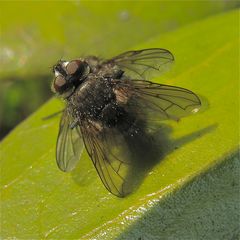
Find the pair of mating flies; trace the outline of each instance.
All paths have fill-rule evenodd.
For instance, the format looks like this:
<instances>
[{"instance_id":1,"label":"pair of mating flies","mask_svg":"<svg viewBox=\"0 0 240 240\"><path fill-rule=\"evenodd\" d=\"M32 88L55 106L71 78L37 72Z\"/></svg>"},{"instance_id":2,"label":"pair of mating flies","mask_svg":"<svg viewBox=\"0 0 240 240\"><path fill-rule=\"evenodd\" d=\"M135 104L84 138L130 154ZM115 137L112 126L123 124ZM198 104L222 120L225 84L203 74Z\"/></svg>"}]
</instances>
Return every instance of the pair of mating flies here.
<instances>
[{"instance_id":1,"label":"pair of mating flies","mask_svg":"<svg viewBox=\"0 0 240 240\"><path fill-rule=\"evenodd\" d=\"M167 50L159 48L154 48L125 52L109 60L103 60L93 56L70 61L66 61L60 60L53 68L55 78L52 84L52 90L66 102L66 107L61 118L56 150L56 158L58 166L61 170L67 172L74 169L80 158L84 145L105 187L113 194L119 197L122 197L129 193L126 184L126 177L128 173L132 154L131 149L127 142L127 139L134 139L142 131L146 131L151 126L162 120L169 119L177 120L192 113L197 112L201 105L199 97L191 91L184 88L154 83L149 80L153 77L166 71L173 62L175 57Z\"/></svg>"}]
</instances>

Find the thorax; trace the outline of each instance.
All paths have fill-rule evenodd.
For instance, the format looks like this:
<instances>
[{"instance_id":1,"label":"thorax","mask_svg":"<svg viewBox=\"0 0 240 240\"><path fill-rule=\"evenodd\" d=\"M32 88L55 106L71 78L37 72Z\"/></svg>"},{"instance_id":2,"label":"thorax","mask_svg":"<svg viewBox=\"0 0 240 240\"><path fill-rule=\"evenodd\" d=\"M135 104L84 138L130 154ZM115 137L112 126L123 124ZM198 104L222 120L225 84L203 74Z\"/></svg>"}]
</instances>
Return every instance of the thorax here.
<instances>
[{"instance_id":1,"label":"thorax","mask_svg":"<svg viewBox=\"0 0 240 240\"><path fill-rule=\"evenodd\" d=\"M81 85L77 88L73 94L69 99L68 106L71 110L74 116L81 119L87 118L94 119L98 119L101 113L102 109L108 104L113 101L114 101L115 97L114 93L113 93L110 80L102 77L99 77L93 74L90 74Z\"/></svg>"}]
</instances>

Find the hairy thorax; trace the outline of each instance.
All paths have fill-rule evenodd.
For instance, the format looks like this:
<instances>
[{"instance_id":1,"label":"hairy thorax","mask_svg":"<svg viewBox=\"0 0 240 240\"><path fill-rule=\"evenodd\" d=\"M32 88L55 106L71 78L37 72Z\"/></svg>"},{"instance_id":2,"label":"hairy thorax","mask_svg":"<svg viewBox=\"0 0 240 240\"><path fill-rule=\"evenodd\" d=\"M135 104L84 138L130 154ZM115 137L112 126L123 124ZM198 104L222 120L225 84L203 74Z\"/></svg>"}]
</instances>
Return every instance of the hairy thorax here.
<instances>
[{"instance_id":1,"label":"hairy thorax","mask_svg":"<svg viewBox=\"0 0 240 240\"><path fill-rule=\"evenodd\" d=\"M108 79L104 78L97 78L93 75L89 75L87 79L82 83L71 97L69 104L71 105L71 109L73 109L73 115L80 121L89 120L87 121L101 122L108 126L115 125L119 118L119 114L123 111L116 101L116 96L112 88L111 83Z\"/></svg>"}]
</instances>

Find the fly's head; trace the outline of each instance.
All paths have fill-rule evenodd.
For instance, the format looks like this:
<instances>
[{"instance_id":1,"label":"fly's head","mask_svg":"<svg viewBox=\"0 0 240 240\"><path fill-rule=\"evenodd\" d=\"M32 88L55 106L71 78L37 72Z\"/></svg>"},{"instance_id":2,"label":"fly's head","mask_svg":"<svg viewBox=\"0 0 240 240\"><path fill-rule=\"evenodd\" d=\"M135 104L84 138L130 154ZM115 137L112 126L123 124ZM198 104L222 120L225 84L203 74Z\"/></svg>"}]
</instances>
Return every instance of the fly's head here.
<instances>
[{"instance_id":1,"label":"fly's head","mask_svg":"<svg viewBox=\"0 0 240 240\"><path fill-rule=\"evenodd\" d=\"M55 76L55 77L52 83L52 88L51 86L52 91L60 96L60 97L65 98L69 97L74 91L83 81L89 73L90 72L90 68L88 64L83 60L79 59L70 61L59 60L57 64L53 66L53 72Z\"/></svg>"}]
</instances>

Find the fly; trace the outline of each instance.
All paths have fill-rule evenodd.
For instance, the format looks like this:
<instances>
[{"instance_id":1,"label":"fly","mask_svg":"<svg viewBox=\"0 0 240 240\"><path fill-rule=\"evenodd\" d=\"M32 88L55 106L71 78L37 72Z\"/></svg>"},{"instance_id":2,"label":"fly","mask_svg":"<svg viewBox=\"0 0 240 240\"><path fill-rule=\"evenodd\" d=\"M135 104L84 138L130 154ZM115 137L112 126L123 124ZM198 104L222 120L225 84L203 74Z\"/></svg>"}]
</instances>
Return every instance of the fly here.
<instances>
[{"instance_id":1,"label":"fly","mask_svg":"<svg viewBox=\"0 0 240 240\"><path fill-rule=\"evenodd\" d=\"M109 60L105 60L92 56L69 61L60 60L53 68L55 77L52 84L52 91L65 100L66 107L61 118L56 150L56 158L58 166L63 172L68 172L74 169L79 160L84 145L97 171L99 176L107 190L118 197L122 197L130 192L125 186L127 173L130 165L131 152L125 138L134 138L141 130L139 126L145 127L165 119L177 120L182 117L189 115L198 111L201 106L201 102L198 96L191 91L184 88L154 83L149 81L154 75L158 75L166 71L174 62L174 58L171 52L165 49L156 48L125 52Z\"/></svg>"}]
</instances>

